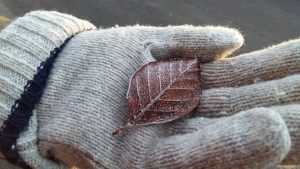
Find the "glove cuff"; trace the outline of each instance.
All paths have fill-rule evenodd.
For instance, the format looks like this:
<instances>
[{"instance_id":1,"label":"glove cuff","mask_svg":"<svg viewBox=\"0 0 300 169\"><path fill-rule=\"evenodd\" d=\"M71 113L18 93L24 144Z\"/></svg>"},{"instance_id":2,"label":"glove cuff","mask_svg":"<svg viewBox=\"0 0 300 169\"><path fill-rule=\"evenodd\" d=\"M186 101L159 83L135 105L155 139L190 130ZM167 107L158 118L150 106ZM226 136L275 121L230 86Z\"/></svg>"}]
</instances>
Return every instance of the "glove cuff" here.
<instances>
[{"instance_id":1,"label":"glove cuff","mask_svg":"<svg viewBox=\"0 0 300 169\"><path fill-rule=\"evenodd\" d=\"M23 90L28 80L32 80L37 71L38 66L49 57L51 51L58 47L68 38L77 33L97 28L87 21L76 18L72 16L63 14L57 12L35 11L26 14L25 16L19 18L6 27L0 34L0 90L0 103L1 109L9 112L16 99L18 99ZM1 111L0 119L3 119L3 112Z\"/></svg>"},{"instance_id":2,"label":"glove cuff","mask_svg":"<svg viewBox=\"0 0 300 169\"><path fill-rule=\"evenodd\" d=\"M40 75L40 70L43 69L45 61L48 62L50 57L54 61L53 56L57 57L57 52L65 45L67 40L75 34L89 30L96 29L93 25L86 21L67 15L61 14L57 12L35 11L27 14L23 17L19 18L3 30L0 35L0 80L0 124L2 124L1 132L1 137L6 138L4 137L12 133L13 137L8 137L6 142L1 142L3 149L9 149L10 145L14 145L21 131L23 132L24 127L28 125L28 121L32 114L32 110L39 99L31 98L26 92L28 85L38 84L36 76L39 72L38 76L44 76L45 81L48 73L42 72L44 73ZM15 109L20 106L21 102L21 108L20 115L15 116ZM16 153L14 148L11 150L7 150L1 151L15 154ZM43 89L40 90L33 94L41 95ZM24 103L29 104L29 106L24 106ZM17 124L19 123L24 123L19 126ZM3 121L8 118L3 125ZM28 98L23 99L24 95ZM22 101L26 99L26 103ZM20 119L12 117L20 117ZM26 137L22 133L21 136ZM48 66L48 71L51 66ZM16 160L9 160L13 162ZM27 113L22 113L23 111Z\"/></svg>"}]
</instances>

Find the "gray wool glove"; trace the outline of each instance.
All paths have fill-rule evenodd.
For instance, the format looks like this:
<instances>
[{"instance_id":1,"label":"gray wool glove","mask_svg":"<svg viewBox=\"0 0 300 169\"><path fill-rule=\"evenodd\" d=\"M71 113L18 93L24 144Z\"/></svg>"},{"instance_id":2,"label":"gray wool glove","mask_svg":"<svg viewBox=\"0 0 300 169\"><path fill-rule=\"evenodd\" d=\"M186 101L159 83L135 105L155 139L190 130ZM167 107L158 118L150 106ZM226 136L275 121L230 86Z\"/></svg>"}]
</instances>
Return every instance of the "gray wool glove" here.
<instances>
[{"instance_id":1,"label":"gray wool glove","mask_svg":"<svg viewBox=\"0 0 300 169\"><path fill-rule=\"evenodd\" d=\"M39 62L48 56L46 50L50 51L56 46L62 44L65 38L77 33L66 45L58 56L51 71L42 99L35 109L28 128L23 132L18 140L17 148L22 158L33 168L60 168L75 166L83 169L96 168L205 168L216 169L267 169L279 163L300 165L300 133L300 104L300 74L300 40L296 40L258 51L230 58L225 58L243 44L243 38L237 30L221 27L205 27L183 26L155 27L142 26L120 27L87 31L95 28L81 20L84 24L79 26L75 24L78 29L65 36L64 32L73 28L72 22L62 23L69 16L53 12L39 12L28 14L9 25L0 35L1 48L0 53L0 86L0 120L5 120L15 99L22 93L22 88L32 77ZM140 66L151 61L167 59L172 57L197 57L201 62L203 94L197 111L184 118L164 124L134 127L116 136L110 135L114 130L124 124L128 119L126 94L130 77ZM40 18L35 22L31 21Z\"/></svg>"}]
</instances>

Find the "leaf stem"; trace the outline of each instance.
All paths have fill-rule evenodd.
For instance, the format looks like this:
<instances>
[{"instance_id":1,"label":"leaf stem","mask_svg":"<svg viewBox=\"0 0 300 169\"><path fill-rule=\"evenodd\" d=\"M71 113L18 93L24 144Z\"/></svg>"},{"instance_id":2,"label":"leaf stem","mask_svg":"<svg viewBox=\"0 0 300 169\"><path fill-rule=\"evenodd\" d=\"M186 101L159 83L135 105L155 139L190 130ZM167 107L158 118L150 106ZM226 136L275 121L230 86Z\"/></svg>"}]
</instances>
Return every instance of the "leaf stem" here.
<instances>
[{"instance_id":1,"label":"leaf stem","mask_svg":"<svg viewBox=\"0 0 300 169\"><path fill-rule=\"evenodd\" d=\"M117 129L117 130L112 133L113 136L118 134L122 132L126 129L125 125L124 127L121 127Z\"/></svg>"}]
</instances>

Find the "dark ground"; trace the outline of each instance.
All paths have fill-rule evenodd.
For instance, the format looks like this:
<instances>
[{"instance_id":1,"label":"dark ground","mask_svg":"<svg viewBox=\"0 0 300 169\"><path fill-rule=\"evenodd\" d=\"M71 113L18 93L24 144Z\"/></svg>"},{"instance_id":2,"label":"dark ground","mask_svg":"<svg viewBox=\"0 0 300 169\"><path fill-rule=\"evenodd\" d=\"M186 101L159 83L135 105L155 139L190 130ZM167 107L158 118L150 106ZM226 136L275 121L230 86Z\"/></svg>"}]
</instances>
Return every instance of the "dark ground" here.
<instances>
[{"instance_id":1,"label":"dark ground","mask_svg":"<svg viewBox=\"0 0 300 169\"><path fill-rule=\"evenodd\" d=\"M245 35L245 46L239 52L247 52L265 47L274 44L291 39L296 38L300 36L300 0L232 0L224 0L220 1L214 0L150 0L146 1L138 0L0 0L0 15L19 16L31 10L38 9L56 10L69 13L81 18L88 19L97 26L108 27L116 25L140 24L164 26L165 25L191 24L196 25L223 25L237 28Z\"/></svg>"},{"instance_id":2,"label":"dark ground","mask_svg":"<svg viewBox=\"0 0 300 169\"><path fill-rule=\"evenodd\" d=\"M239 53L255 50L291 39L300 37L300 0L294 0L221 0L150 0L146 1L138 0L0 0L0 16L6 16L11 18L20 16L29 11L37 9L55 10L72 14L80 18L89 20L97 26L106 27L117 25L121 26L126 25L141 24L162 26L167 25L192 24L195 25L222 25L237 28L245 35L245 44ZM8 169L8 166L0 166L0 169Z\"/></svg>"}]
</instances>

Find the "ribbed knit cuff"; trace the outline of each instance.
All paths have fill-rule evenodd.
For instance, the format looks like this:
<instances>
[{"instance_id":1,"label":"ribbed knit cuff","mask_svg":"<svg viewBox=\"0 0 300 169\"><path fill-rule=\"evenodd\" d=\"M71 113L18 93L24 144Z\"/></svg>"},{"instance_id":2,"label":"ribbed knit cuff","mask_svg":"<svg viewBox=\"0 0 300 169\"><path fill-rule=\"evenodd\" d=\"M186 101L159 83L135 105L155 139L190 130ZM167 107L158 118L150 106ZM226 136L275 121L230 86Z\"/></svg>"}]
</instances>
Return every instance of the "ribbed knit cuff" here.
<instances>
[{"instance_id":1,"label":"ribbed knit cuff","mask_svg":"<svg viewBox=\"0 0 300 169\"><path fill-rule=\"evenodd\" d=\"M44 84L46 81L46 72L50 70L52 64L58 53L71 37L80 32L96 29L93 25L86 21L78 19L72 16L63 14L57 12L35 11L27 14L23 17L19 18L1 31L0 36L0 126L9 115L8 121L15 121L13 113L19 105L21 113L18 115L18 118L26 115L21 112L26 112L28 108L34 108L34 105L30 105L25 108L29 100L23 97L32 96L24 93L25 89L35 91L34 87L29 89L28 82L36 81L33 83L40 92L32 94L37 95L35 94L41 95L42 89L36 86L37 83ZM4 151L10 155L6 154L6 157L11 156L12 153L16 153L13 147L10 151L10 146L15 144L16 139L25 126L29 119L27 119L23 125L15 126L17 124L6 122L1 128L1 138L6 135L13 134L13 137L7 137L8 143L2 139L1 147L9 150ZM13 157L11 161L21 164L22 162L17 162L19 157ZM32 114L32 110L26 114L29 118ZM37 154L29 156L34 156L35 159L39 158ZM37 126L31 126L35 132L37 127ZM26 102L20 101L20 97L26 100ZM24 157L27 162L31 157ZM22 104L21 108L18 102L14 102L17 100ZM34 141L36 137L32 137L32 141ZM30 166L38 166L35 163ZM38 71L41 75L36 75ZM38 101L38 97L33 100ZM40 71L45 68L43 73ZM25 140L21 138L18 140ZM18 156L17 154L12 156Z\"/></svg>"},{"instance_id":2,"label":"ribbed knit cuff","mask_svg":"<svg viewBox=\"0 0 300 169\"><path fill-rule=\"evenodd\" d=\"M0 111L0 124L2 124L4 118L5 119L16 99L18 99L24 88L28 80L31 80L41 62L46 60L50 53L54 48L58 47L69 37L77 33L89 30L96 29L95 26L87 21L79 19L69 15L62 14L57 12L39 11L35 11L26 14L25 16L19 18L6 27L0 34Z\"/></svg>"}]
</instances>

